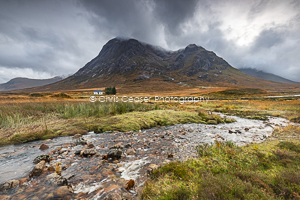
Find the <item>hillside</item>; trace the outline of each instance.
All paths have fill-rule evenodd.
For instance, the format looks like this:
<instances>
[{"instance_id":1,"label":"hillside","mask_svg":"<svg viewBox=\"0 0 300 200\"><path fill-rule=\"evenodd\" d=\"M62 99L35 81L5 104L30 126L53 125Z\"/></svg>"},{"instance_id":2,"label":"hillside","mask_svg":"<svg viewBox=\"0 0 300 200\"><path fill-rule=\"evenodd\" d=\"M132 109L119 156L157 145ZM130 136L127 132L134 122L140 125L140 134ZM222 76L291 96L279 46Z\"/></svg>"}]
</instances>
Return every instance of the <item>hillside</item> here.
<instances>
[{"instance_id":1,"label":"hillside","mask_svg":"<svg viewBox=\"0 0 300 200\"><path fill-rule=\"evenodd\" d=\"M26 91L30 92L37 91L49 91L97 88L109 86L114 86L135 92L156 91L177 90L182 87L191 86L223 86L246 87L281 88L282 87L295 87L295 85L291 86L256 78L246 74L234 68L223 59L214 53L194 44L190 44L186 48L175 51L168 51L161 48L144 43L134 39L126 39L114 38L106 43L98 55L73 75L61 81L49 85L31 89Z\"/></svg>"},{"instance_id":2,"label":"hillside","mask_svg":"<svg viewBox=\"0 0 300 200\"><path fill-rule=\"evenodd\" d=\"M293 84L300 84L300 82L295 82L277 75L270 73L264 72L264 71L251 68L240 68L239 70L249 75L253 76L257 78L273 81L277 82Z\"/></svg>"},{"instance_id":3,"label":"hillside","mask_svg":"<svg viewBox=\"0 0 300 200\"><path fill-rule=\"evenodd\" d=\"M45 85L49 84L54 83L63 79L63 78L58 76L48 79L33 79L20 77L12 79L6 83L0 84L0 91L5 91L18 90L28 88L36 87Z\"/></svg>"}]
</instances>

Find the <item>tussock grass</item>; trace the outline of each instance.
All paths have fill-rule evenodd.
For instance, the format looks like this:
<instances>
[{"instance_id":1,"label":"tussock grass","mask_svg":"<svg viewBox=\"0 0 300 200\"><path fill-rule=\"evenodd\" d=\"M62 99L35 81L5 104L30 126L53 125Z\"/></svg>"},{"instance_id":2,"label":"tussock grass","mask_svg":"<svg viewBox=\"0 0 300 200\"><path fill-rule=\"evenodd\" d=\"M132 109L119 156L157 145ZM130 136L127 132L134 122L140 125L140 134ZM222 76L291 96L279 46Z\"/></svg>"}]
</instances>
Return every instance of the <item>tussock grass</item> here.
<instances>
[{"instance_id":1,"label":"tussock grass","mask_svg":"<svg viewBox=\"0 0 300 200\"><path fill-rule=\"evenodd\" d=\"M156 105L128 103L105 103L97 102L93 103L89 102L80 102L60 101L58 102L43 102L21 103L11 103L1 104L0 109L0 145L24 142L40 139L45 139L60 136L72 135L78 133L84 133L88 131L89 124L99 121L99 118L103 118L134 111L144 112L151 110L158 109Z\"/></svg>"},{"instance_id":2,"label":"tussock grass","mask_svg":"<svg viewBox=\"0 0 300 200\"><path fill-rule=\"evenodd\" d=\"M299 169L300 159L300 141L295 139L282 141L275 139L259 144L253 144L242 147L237 146L230 142L217 142L211 145L198 145L197 150L200 158L195 159L191 159L184 162L173 162L163 166L151 175L151 180L146 183L144 189L141 194L141 199L241 199L298 199L300 196L300 173ZM289 127L282 130L282 135L291 136L295 134L299 135L300 131L299 127Z\"/></svg>"},{"instance_id":3,"label":"tussock grass","mask_svg":"<svg viewBox=\"0 0 300 200\"><path fill-rule=\"evenodd\" d=\"M56 103L46 102L39 103L2 104L0 108L0 145L21 143L35 140L52 138L60 136L64 136L73 135L77 133L83 134L89 131L94 131L98 133L106 131L135 131L156 126L162 126L181 123L195 122L196 123L222 123L229 122L217 116L203 113L200 115L195 112L190 112L166 110L159 110L159 105L136 103L104 103L98 102L94 103L86 102L54 102Z\"/></svg>"},{"instance_id":4,"label":"tussock grass","mask_svg":"<svg viewBox=\"0 0 300 200\"><path fill-rule=\"evenodd\" d=\"M285 100L276 101L264 100L220 100L216 101L212 101L193 103L186 103L181 105L177 103L161 103L160 107L167 109L181 110L186 111L197 111L201 110L205 112L209 111L214 112L220 112L227 115L233 115L245 118L261 120L266 120L267 116L282 117L292 121L293 122L299 122L300 116L300 101L298 100L285 101Z\"/></svg>"},{"instance_id":5,"label":"tussock grass","mask_svg":"<svg viewBox=\"0 0 300 200\"><path fill-rule=\"evenodd\" d=\"M220 123L230 123L235 121L233 120L228 121L215 115L210 115L203 113L200 114L193 112L175 111L169 110L154 110L156 111L143 112L139 112L127 113L123 115L119 115L107 118L101 119L98 123L89 129L99 133L106 131L127 131L134 130L136 131L157 126L163 126L189 122L194 123L209 123L212 121L217 124Z\"/></svg>"}]
</instances>

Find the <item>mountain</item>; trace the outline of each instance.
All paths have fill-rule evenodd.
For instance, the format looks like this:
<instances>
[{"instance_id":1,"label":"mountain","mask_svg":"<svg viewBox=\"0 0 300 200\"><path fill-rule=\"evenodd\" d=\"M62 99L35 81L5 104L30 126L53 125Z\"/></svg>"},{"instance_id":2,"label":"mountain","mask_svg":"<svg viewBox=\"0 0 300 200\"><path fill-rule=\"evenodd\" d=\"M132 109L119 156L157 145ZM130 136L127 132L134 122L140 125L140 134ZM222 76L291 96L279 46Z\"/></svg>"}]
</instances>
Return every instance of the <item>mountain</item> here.
<instances>
[{"instance_id":1,"label":"mountain","mask_svg":"<svg viewBox=\"0 0 300 200\"><path fill-rule=\"evenodd\" d=\"M134 39L128 39L114 38L107 42L97 56L80 69L73 75L61 81L48 85L32 89L26 91L49 91L97 88L111 86L115 86L122 89L127 92L163 91L179 89L184 86L228 86L263 87L268 88L281 87L283 83L277 83L256 78L246 74L234 68L223 59L214 53L194 44L191 44L184 48L176 51L169 51L159 47L144 43Z\"/></svg>"},{"instance_id":2,"label":"mountain","mask_svg":"<svg viewBox=\"0 0 300 200\"><path fill-rule=\"evenodd\" d=\"M239 70L247 74L255 77L258 78L272 81L284 83L296 84L300 84L300 82L295 82L284 78L271 73L268 73L261 70L259 70L252 68L240 68Z\"/></svg>"},{"instance_id":3,"label":"mountain","mask_svg":"<svg viewBox=\"0 0 300 200\"><path fill-rule=\"evenodd\" d=\"M6 83L0 84L0 91L7 91L23 89L28 88L41 86L49 84L54 83L63 79L62 77L57 76L49 79L32 79L19 77L12 79Z\"/></svg>"}]
</instances>

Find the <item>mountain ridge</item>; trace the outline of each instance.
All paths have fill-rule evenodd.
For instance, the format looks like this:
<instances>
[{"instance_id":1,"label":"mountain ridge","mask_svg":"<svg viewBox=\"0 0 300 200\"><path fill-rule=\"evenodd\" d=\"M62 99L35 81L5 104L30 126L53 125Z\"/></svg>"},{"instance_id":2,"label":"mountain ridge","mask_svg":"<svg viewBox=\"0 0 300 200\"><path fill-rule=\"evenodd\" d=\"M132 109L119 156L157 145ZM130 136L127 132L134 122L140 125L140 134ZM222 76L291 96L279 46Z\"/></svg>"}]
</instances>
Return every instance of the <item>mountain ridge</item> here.
<instances>
[{"instance_id":1,"label":"mountain ridge","mask_svg":"<svg viewBox=\"0 0 300 200\"><path fill-rule=\"evenodd\" d=\"M98 55L81 68L73 75L61 81L27 91L47 91L80 89L97 88L111 86L132 88L136 91L158 91L178 89L183 85L195 86L199 85L216 86L223 86L246 87L267 87L271 88L276 87L283 87L282 83L278 83L259 79L246 74L233 67L222 58L216 55L213 51L209 51L202 47L195 44L191 44L182 49L175 51L169 51L159 47L144 43L132 38L128 39L113 38L104 45Z\"/></svg>"},{"instance_id":2,"label":"mountain ridge","mask_svg":"<svg viewBox=\"0 0 300 200\"><path fill-rule=\"evenodd\" d=\"M300 84L300 82L293 81L282 77L274 74L273 73L269 73L262 70L260 70L253 68L239 68L239 70L249 75L266 80L268 80L278 82L285 83L296 84Z\"/></svg>"},{"instance_id":3,"label":"mountain ridge","mask_svg":"<svg viewBox=\"0 0 300 200\"><path fill-rule=\"evenodd\" d=\"M5 83L0 84L0 91L10 91L15 90L24 89L28 88L41 86L57 82L58 81L63 80L63 77L57 76L55 76L55 77L47 79L34 79L23 77L17 77L12 79Z\"/></svg>"}]
</instances>

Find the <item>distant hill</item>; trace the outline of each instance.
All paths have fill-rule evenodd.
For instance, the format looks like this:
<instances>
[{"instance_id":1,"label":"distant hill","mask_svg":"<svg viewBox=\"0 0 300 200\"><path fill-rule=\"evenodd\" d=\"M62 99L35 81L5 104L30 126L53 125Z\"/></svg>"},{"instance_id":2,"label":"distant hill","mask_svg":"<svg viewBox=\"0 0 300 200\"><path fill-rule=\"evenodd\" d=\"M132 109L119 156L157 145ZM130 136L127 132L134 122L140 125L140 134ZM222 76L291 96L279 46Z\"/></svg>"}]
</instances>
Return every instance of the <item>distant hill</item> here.
<instances>
[{"instance_id":1,"label":"distant hill","mask_svg":"<svg viewBox=\"0 0 300 200\"><path fill-rule=\"evenodd\" d=\"M7 91L23 89L28 88L36 87L45 85L49 84L54 83L63 79L63 78L59 76L48 79L32 79L19 77L12 79L6 83L0 84L0 91Z\"/></svg>"},{"instance_id":2,"label":"distant hill","mask_svg":"<svg viewBox=\"0 0 300 200\"><path fill-rule=\"evenodd\" d=\"M284 78L271 73L268 73L261 70L259 70L252 68L241 68L239 70L249 75L254 76L254 77L263 79L277 82L293 84L300 84L300 82L295 82Z\"/></svg>"},{"instance_id":3,"label":"distant hill","mask_svg":"<svg viewBox=\"0 0 300 200\"><path fill-rule=\"evenodd\" d=\"M176 51L169 51L162 48L141 42L135 39L128 39L114 38L107 42L97 56L80 69L73 75L61 81L48 85L25 90L28 92L43 91L76 90L77 89L100 88L114 86L124 89L123 91L128 92L168 91L190 86L221 86L278 88L284 86L284 84L260 79L254 77L246 74L233 67L222 58L216 55L215 53L195 44L191 44L184 48Z\"/></svg>"}]
</instances>

